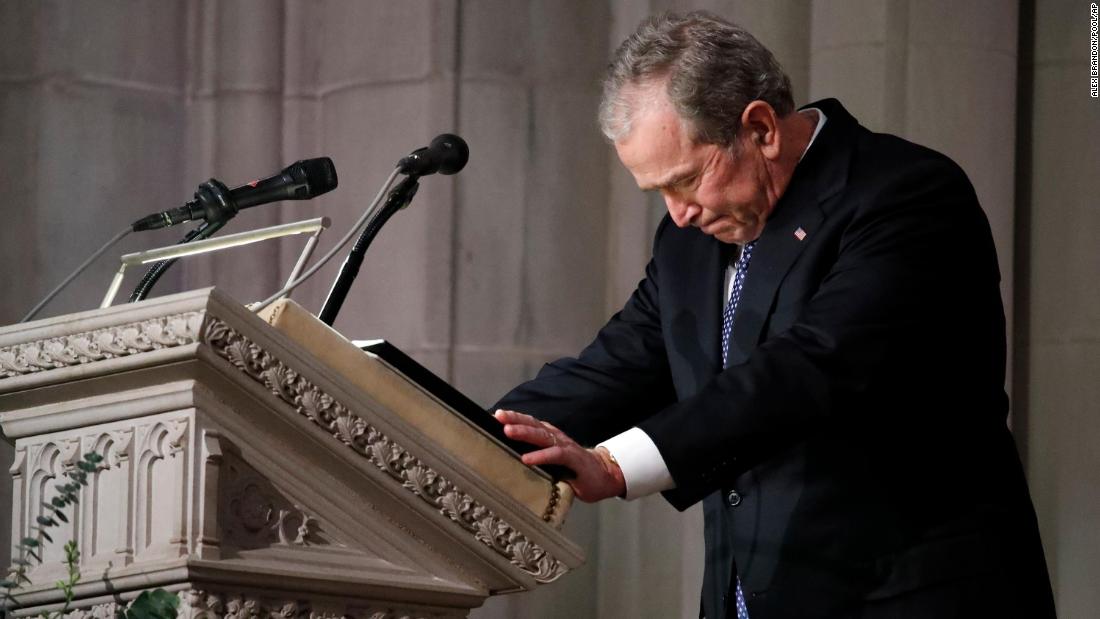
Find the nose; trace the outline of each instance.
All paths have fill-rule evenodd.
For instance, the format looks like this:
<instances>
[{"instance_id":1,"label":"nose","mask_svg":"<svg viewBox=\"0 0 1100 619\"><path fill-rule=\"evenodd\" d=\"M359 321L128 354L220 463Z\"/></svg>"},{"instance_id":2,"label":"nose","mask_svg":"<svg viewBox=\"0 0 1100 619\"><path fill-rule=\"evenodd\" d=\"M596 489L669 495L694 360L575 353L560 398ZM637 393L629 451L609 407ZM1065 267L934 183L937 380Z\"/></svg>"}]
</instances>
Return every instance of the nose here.
<instances>
[{"instance_id":1,"label":"nose","mask_svg":"<svg viewBox=\"0 0 1100 619\"><path fill-rule=\"evenodd\" d=\"M693 202L676 196L669 193L665 193L664 197L667 209L673 221L679 228L689 227L701 211L701 207Z\"/></svg>"}]
</instances>

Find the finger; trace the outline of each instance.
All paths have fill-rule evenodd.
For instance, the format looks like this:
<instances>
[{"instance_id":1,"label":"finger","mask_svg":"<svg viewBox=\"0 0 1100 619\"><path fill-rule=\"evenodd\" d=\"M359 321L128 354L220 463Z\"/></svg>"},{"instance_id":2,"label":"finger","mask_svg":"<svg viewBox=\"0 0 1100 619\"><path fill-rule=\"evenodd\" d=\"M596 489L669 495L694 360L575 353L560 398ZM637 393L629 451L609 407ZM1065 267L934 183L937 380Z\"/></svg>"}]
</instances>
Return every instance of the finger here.
<instances>
[{"instance_id":1,"label":"finger","mask_svg":"<svg viewBox=\"0 0 1100 619\"><path fill-rule=\"evenodd\" d=\"M556 444L565 444L576 443L571 437L551 423L543 421L541 423L543 427L550 431L553 435L557 437Z\"/></svg>"},{"instance_id":2,"label":"finger","mask_svg":"<svg viewBox=\"0 0 1100 619\"><path fill-rule=\"evenodd\" d=\"M523 463L529 466L541 466L551 464L564 464L568 457L567 450L560 446L551 446L545 448L527 453L520 456Z\"/></svg>"},{"instance_id":3,"label":"finger","mask_svg":"<svg viewBox=\"0 0 1100 619\"><path fill-rule=\"evenodd\" d=\"M495 418L502 423L509 424L518 424L538 427L542 425L540 421L529 415L510 410L498 409L494 414Z\"/></svg>"},{"instance_id":4,"label":"finger","mask_svg":"<svg viewBox=\"0 0 1100 619\"><path fill-rule=\"evenodd\" d=\"M549 430L540 426L533 426L514 424L506 424L504 427L505 434L510 438L538 446L545 447L553 446L565 443L559 437Z\"/></svg>"},{"instance_id":5,"label":"finger","mask_svg":"<svg viewBox=\"0 0 1100 619\"><path fill-rule=\"evenodd\" d=\"M561 465L571 470L579 476L583 471L592 467L595 457L589 454L587 450L574 443L565 444L559 443L555 445L548 445L541 449L523 454L521 458L524 463L530 466L539 466L547 464L554 464Z\"/></svg>"}]
</instances>

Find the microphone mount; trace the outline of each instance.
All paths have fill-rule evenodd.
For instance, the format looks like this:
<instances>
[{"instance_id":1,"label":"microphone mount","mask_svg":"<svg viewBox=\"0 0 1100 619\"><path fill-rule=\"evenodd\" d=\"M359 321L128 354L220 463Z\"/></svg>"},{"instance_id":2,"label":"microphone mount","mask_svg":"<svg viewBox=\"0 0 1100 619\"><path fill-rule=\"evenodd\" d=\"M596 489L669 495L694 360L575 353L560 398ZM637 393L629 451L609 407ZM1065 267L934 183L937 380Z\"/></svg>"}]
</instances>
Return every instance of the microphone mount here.
<instances>
[{"instance_id":1,"label":"microphone mount","mask_svg":"<svg viewBox=\"0 0 1100 619\"><path fill-rule=\"evenodd\" d=\"M198 186L195 196L195 200L189 204L201 205L202 216L187 219L205 219L200 226L190 231L180 240L179 245L211 237L240 211L227 186L216 179L212 178ZM134 302L144 300L158 280L178 259L174 258L156 262L152 264L131 294L129 301Z\"/></svg>"},{"instance_id":2,"label":"microphone mount","mask_svg":"<svg viewBox=\"0 0 1100 619\"><path fill-rule=\"evenodd\" d=\"M318 316L325 324L332 326L361 267L366 251L381 228L395 212L408 206L418 189L420 177L436 173L447 175L458 173L466 164L469 157L469 147L462 138L453 134L441 134L432 140L429 146L417 149L397 162L396 172L407 176L389 192L385 202L369 220L343 264Z\"/></svg>"}]
</instances>

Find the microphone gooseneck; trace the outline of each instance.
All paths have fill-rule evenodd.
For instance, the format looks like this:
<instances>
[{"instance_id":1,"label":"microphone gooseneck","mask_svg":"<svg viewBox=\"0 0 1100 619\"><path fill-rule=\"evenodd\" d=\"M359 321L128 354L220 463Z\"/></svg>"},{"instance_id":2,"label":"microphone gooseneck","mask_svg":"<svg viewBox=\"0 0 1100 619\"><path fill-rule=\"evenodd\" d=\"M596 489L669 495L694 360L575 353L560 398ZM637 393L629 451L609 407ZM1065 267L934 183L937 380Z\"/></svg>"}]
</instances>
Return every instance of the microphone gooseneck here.
<instances>
[{"instance_id":1,"label":"microphone gooseneck","mask_svg":"<svg viewBox=\"0 0 1100 619\"><path fill-rule=\"evenodd\" d=\"M452 134L441 134L432 140L429 146L415 150L398 162L394 174L402 173L407 176L389 194L385 203L376 211L373 203L365 216L366 226L347 257L318 315L320 321L332 326L357 275L368 248L382 227L394 213L406 207L411 201L419 186L418 179L422 176L436 173L453 174L463 169L469 158L469 149L464 139Z\"/></svg>"}]
</instances>

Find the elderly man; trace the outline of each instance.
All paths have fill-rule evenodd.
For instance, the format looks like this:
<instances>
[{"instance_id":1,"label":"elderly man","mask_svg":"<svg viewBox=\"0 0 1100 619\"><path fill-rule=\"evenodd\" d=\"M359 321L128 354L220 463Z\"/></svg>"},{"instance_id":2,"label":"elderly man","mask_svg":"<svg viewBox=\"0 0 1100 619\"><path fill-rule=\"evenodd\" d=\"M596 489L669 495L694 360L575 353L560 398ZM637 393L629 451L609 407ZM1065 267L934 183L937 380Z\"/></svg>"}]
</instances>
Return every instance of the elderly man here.
<instances>
[{"instance_id":1,"label":"elderly man","mask_svg":"<svg viewBox=\"0 0 1100 619\"><path fill-rule=\"evenodd\" d=\"M641 190L660 192L669 212L657 229L652 258L635 293L578 357L556 361L502 399L496 414L509 436L542 447L524 456L527 464L562 464L577 473L571 481L580 499L635 498L660 491L679 510L704 501L706 554L702 617L1051 617L1055 611L1031 502L1006 420L1004 316L999 291L999 272L989 227L966 175L946 156L861 126L835 99L794 110L788 79L771 54L743 29L705 13L662 16L647 21L617 50L606 79L600 123Z\"/></svg>"}]
</instances>

